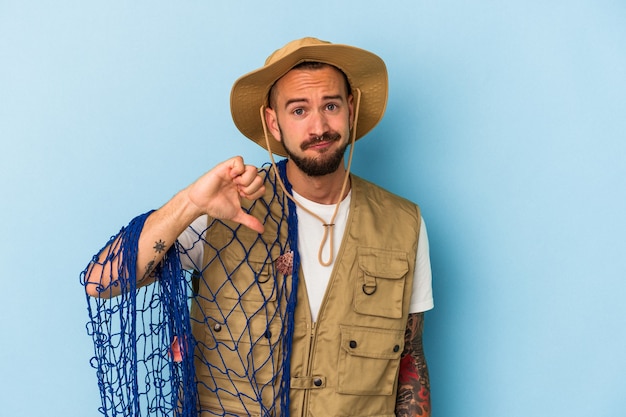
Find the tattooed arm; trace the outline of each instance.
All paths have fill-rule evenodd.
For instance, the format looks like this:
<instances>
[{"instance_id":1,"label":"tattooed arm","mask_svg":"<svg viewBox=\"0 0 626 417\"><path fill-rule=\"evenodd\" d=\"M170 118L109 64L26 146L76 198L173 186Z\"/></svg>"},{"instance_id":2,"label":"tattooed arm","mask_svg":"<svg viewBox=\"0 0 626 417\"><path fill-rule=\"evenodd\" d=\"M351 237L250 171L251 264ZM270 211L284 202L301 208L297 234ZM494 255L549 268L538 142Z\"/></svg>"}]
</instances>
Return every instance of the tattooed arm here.
<instances>
[{"instance_id":1,"label":"tattooed arm","mask_svg":"<svg viewBox=\"0 0 626 417\"><path fill-rule=\"evenodd\" d=\"M396 405L396 416L401 417L430 417L431 413L429 376L423 348L422 340L424 317L424 313L414 313L409 314L405 336L405 346L401 358L399 374L398 391Z\"/></svg>"},{"instance_id":2,"label":"tattooed arm","mask_svg":"<svg viewBox=\"0 0 626 417\"><path fill-rule=\"evenodd\" d=\"M244 165L242 157L235 157L218 165L176 195L162 207L150 214L146 220L139 238L136 264L138 284L145 285L152 283L156 278L153 272L180 234L196 219L205 213L215 218L232 220L242 224L260 233L264 230L260 221L244 212L241 207L241 198L254 199L259 198L264 192L263 181L254 165ZM87 271L86 282L86 290L89 295L97 297L114 297L121 292L118 286L110 285L118 279L120 239L118 238L102 250L96 262L92 262Z\"/></svg>"}]
</instances>

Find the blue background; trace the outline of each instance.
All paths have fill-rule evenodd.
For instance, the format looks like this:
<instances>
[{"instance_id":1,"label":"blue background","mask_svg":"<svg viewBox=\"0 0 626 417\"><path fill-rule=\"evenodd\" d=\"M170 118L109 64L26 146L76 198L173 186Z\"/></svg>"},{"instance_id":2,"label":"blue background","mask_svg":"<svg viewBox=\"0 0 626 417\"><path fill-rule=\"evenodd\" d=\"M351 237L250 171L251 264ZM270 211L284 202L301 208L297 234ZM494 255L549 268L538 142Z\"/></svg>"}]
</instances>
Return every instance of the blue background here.
<instances>
[{"instance_id":1,"label":"blue background","mask_svg":"<svg viewBox=\"0 0 626 417\"><path fill-rule=\"evenodd\" d=\"M88 316L78 274L101 245L134 215L157 207L216 163L238 153L256 165L268 159L263 150L241 136L230 120L229 91L235 78L261 65L268 53L297 37L314 36L375 51L387 62L390 76L389 108L384 119L356 148L353 171L421 204L430 234L436 308L426 316L426 352L430 367L435 417L623 416L626 411L626 262L624 236L626 229L626 3L618 0L541 1L525 0L468 2L456 0L270 2L242 1L0 1L0 232L0 341L0 415L96 416L99 403L95 373L88 364L93 348L84 326Z\"/></svg>"}]
</instances>

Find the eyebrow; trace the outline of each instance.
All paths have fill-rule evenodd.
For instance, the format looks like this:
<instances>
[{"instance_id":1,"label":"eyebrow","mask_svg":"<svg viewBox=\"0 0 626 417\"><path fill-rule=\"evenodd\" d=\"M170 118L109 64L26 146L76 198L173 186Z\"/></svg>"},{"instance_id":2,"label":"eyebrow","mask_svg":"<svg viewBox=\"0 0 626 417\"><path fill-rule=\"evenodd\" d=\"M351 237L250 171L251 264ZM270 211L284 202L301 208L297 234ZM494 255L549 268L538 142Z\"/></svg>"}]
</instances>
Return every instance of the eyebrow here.
<instances>
[{"instance_id":1,"label":"eyebrow","mask_svg":"<svg viewBox=\"0 0 626 417\"><path fill-rule=\"evenodd\" d=\"M308 103L309 100L304 98L294 98L286 101L284 108L285 107L286 108L292 104L297 103ZM332 100L336 100L343 101L343 97L340 93L336 95L332 95L324 96L323 99L325 101Z\"/></svg>"}]
</instances>

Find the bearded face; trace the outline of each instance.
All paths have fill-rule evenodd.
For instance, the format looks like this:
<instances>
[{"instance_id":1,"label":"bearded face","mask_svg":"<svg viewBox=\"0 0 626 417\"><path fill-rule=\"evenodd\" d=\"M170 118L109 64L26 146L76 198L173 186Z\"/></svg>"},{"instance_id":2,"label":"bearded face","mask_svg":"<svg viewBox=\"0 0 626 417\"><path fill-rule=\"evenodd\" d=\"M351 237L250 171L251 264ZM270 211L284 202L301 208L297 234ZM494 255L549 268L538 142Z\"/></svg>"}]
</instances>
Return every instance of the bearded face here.
<instances>
[{"instance_id":1,"label":"bearded face","mask_svg":"<svg viewBox=\"0 0 626 417\"><path fill-rule=\"evenodd\" d=\"M316 177L327 175L337 171L342 163L349 141L353 111L352 96L349 92L343 73L334 67L327 65L322 65L315 68L303 68L291 70L275 83L270 94L270 108L265 110L267 125L275 139L281 142L289 158L300 171L309 176Z\"/></svg>"}]
</instances>

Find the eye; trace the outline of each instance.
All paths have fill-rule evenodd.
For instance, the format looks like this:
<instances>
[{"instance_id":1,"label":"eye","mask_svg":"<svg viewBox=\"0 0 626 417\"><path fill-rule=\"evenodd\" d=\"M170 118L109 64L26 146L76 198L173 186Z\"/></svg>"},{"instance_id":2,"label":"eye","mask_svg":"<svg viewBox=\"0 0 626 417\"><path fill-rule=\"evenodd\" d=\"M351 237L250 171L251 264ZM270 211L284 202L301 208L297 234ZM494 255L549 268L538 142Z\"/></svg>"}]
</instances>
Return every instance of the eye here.
<instances>
[{"instance_id":1,"label":"eye","mask_svg":"<svg viewBox=\"0 0 626 417\"><path fill-rule=\"evenodd\" d=\"M327 110L331 111L335 111L337 109L337 105L333 103L329 103L329 105L328 103L326 107L327 109Z\"/></svg>"},{"instance_id":2,"label":"eye","mask_svg":"<svg viewBox=\"0 0 626 417\"><path fill-rule=\"evenodd\" d=\"M292 113L297 116L300 116L304 114L304 110L301 108L297 108L293 110Z\"/></svg>"}]
</instances>

